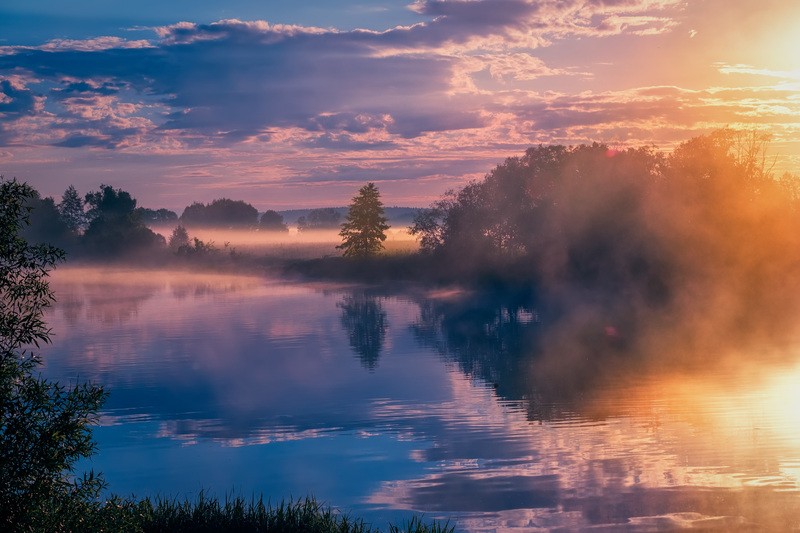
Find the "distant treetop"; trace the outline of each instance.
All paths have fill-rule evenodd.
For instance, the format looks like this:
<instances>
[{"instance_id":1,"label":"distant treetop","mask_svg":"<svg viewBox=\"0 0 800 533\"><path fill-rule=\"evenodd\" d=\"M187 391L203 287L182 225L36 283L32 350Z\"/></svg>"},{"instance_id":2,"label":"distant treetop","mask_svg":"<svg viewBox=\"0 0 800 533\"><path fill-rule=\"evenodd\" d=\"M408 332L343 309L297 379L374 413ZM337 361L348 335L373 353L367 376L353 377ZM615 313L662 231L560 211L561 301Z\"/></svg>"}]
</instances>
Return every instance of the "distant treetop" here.
<instances>
[{"instance_id":1,"label":"distant treetop","mask_svg":"<svg viewBox=\"0 0 800 533\"><path fill-rule=\"evenodd\" d=\"M258 221L258 210L248 203L240 200L233 200L225 198L215 200L208 204L196 202L185 208L180 218L180 222L187 226L209 226L229 228L248 228L255 227Z\"/></svg>"},{"instance_id":2,"label":"distant treetop","mask_svg":"<svg viewBox=\"0 0 800 533\"><path fill-rule=\"evenodd\" d=\"M156 224L173 223L178 220L177 214L173 211L164 208L156 209L157 210L139 207L136 210L141 220L147 224Z\"/></svg>"},{"instance_id":3,"label":"distant treetop","mask_svg":"<svg viewBox=\"0 0 800 533\"><path fill-rule=\"evenodd\" d=\"M273 210L267 210L261 217L259 223L259 229L266 231L276 231L287 232L288 228L284 221L283 215Z\"/></svg>"},{"instance_id":4,"label":"distant treetop","mask_svg":"<svg viewBox=\"0 0 800 533\"><path fill-rule=\"evenodd\" d=\"M336 208L320 208L310 210L306 216L299 217L297 221L298 230L303 231L307 230L336 228L340 225L341 216L339 212Z\"/></svg>"}]
</instances>

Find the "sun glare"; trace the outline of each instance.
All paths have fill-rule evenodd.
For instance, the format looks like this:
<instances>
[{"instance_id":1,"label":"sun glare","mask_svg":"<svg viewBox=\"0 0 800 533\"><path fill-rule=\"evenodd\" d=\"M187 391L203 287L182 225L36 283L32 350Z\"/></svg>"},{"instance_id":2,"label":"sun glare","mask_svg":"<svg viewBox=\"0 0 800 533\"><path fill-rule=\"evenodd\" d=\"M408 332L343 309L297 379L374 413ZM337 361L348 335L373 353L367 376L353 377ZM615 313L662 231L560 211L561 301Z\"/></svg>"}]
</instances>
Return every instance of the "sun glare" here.
<instances>
[{"instance_id":1,"label":"sun glare","mask_svg":"<svg viewBox=\"0 0 800 533\"><path fill-rule=\"evenodd\" d=\"M750 445L754 446L753 453L763 453L758 448L768 442L772 448L790 450L794 453L800 450L800 411L797 407L800 403L800 390L797 386L800 375L800 365L776 369L764 375L749 374L739 379L739 386L733 386L737 379L720 382L700 380L696 381L683 378L669 385L664 392L680 405L691 406L694 422L703 426L706 430L718 433L724 441L746 448Z\"/></svg>"},{"instance_id":2,"label":"sun glare","mask_svg":"<svg viewBox=\"0 0 800 533\"><path fill-rule=\"evenodd\" d=\"M755 403L762 408L764 413L772 413L774 420L773 425L782 437L800 449L800 404L800 389L797 385L800 379L800 365L788 371L776 373L755 396L759 400Z\"/></svg>"},{"instance_id":3,"label":"sun glare","mask_svg":"<svg viewBox=\"0 0 800 533\"><path fill-rule=\"evenodd\" d=\"M789 27L778 30L771 34L765 41L761 47L762 56L766 67L772 69L776 69L782 71L786 76L796 80L800 80L800 26L796 23L792 23Z\"/></svg>"}]
</instances>

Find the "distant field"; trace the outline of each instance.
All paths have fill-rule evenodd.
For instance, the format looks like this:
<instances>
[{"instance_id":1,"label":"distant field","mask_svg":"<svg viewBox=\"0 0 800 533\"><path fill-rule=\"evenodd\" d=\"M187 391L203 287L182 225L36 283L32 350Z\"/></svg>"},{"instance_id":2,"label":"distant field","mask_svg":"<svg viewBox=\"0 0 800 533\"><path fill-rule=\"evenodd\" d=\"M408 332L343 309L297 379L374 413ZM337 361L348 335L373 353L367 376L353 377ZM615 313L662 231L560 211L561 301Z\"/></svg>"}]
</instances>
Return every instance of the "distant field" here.
<instances>
[{"instance_id":1,"label":"distant field","mask_svg":"<svg viewBox=\"0 0 800 533\"><path fill-rule=\"evenodd\" d=\"M268 232L253 230L229 230L209 228L188 229L190 237L196 237L206 242L212 241L217 248L222 248L227 244L238 251L257 255L289 259L306 259L341 255L342 251L335 248L342 241L337 229L299 232L293 226L289 232ZM387 239L384 244L386 253L410 253L418 250L418 241L408 233L406 227L398 228L390 228L387 232ZM159 226L152 229L168 239L174 226Z\"/></svg>"}]
</instances>

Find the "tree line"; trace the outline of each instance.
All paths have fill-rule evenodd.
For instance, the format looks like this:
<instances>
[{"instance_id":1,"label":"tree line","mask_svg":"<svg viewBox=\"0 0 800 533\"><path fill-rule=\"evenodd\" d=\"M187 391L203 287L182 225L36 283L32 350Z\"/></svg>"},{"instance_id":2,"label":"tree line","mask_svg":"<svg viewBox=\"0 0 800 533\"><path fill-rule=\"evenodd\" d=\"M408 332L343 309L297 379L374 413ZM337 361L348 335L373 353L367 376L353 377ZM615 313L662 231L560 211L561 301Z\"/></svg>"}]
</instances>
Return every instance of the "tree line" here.
<instances>
[{"instance_id":1,"label":"tree line","mask_svg":"<svg viewBox=\"0 0 800 533\"><path fill-rule=\"evenodd\" d=\"M667 154L650 147L614 150L603 144L530 147L522 156L508 158L480 180L471 182L459 190L450 191L417 216L409 231L419 239L422 252L466 264L525 262L539 278L581 281L629 282L631 278L655 278L689 260L683 252L704 250L704 262L716 260L711 251L727 254L731 262L746 249L763 255L775 250L777 236L790 242L800 220L800 180L793 174L773 175L766 151L770 137L765 134L724 129L686 141Z\"/></svg>"},{"instance_id":2,"label":"tree line","mask_svg":"<svg viewBox=\"0 0 800 533\"><path fill-rule=\"evenodd\" d=\"M52 197L43 197L32 187L26 201L26 208L30 214L29 223L21 228L21 235L31 243L46 242L80 255L91 256L117 256L147 252L165 245L165 239L147 227L148 216L170 217L164 210L154 211L137 207L137 201L127 192L108 185L101 185L99 190L89 192L82 198L73 185L69 186L57 204Z\"/></svg>"},{"instance_id":3,"label":"tree line","mask_svg":"<svg viewBox=\"0 0 800 533\"><path fill-rule=\"evenodd\" d=\"M208 255L217 251L215 244L190 237L188 230L207 228L242 229L275 232L289 232L282 214L270 209L260 215L256 208L244 201L221 198L206 204L197 202L186 207L180 216L168 209L149 209L137 205L137 200L127 191L103 184L97 191L91 191L82 197L72 184L67 188L58 203L51 197L42 197L34 188L26 201L26 207L30 212L30 223L21 228L22 235L31 242L47 242L80 256L90 257L116 257L145 256L159 250L167 249L181 256ZM347 227L350 241L357 232L349 218L343 223L337 208L314 208L297 220L298 232ZM376 187L371 183L372 216L379 216L379 233L372 232L372 239L382 242L385 238L386 221ZM175 228L167 240L150 228L167 225ZM364 255L364 239L353 245L360 251L349 253L347 243L342 247L346 255ZM383 247L372 244L369 253L375 253ZM355 210L362 209L359 202Z\"/></svg>"},{"instance_id":4,"label":"tree line","mask_svg":"<svg viewBox=\"0 0 800 533\"><path fill-rule=\"evenodd\" d=\"M762 220L759 226L769 239L759 239L753 219L761 216L777 225L794 225L800 189L795 175L772 175L766 155L767 135L726 129L689 140L667 153L650 147L613 150L603 144L569 146L556 145L531 147L521 156L508 158L482 178L446 194L416 216L409 231L419 239L421 253L430 256L440 270L495 270L525 264L523 275L546 281L596 283L611 287L632 283L647 286L654 297L669 276L689 264L680 248L724 251L732 263L744 235L754 240L761 255L768 253L764 246L774 241ZM81 197L71 185L57 204L52 198L32 198L32 225L24 231L35 242L48 242L89 255L115 255L157 248L202 252L205 244L189 238L188 229L207 227L288 231L283 215L271 209L262 214L248 202L221 198L206 204L197 202L186 207L180 216L167 209L143 209L128 192L105 185ZM377 187L371 184L354 199L344 221L336 208L313 209L297 219L298 231L326 228L340 229L351 255L377 255L385 239L386 222ZM147 227L161 224L180 225L168 243Z\"/></svg>"},{"instance_id":5,"label":"tree line","mask_svg":"<svg viewBox=\"0 0 800 533\"><path fill-rule=\"evenodd\" d=\"M91 191L82 198L72 184L67 188L58 203L51 197L43 198L36 192L30 203L40 211L32 223L55 231L57 225L61 230L82 233L101 215L111 211L135 218L147 225L181 224L187 227L199 226L258 229L280 231L288 230L281 214L273 210L268 210L260 216L257 209L250 204L243 201L224 198L217 199L207 204L195 202L185 208L179 217L175 212L165 208L153 209L137 206L137 202L128 192L103 184L98 191Z\"/></svg>"}]
</instances>

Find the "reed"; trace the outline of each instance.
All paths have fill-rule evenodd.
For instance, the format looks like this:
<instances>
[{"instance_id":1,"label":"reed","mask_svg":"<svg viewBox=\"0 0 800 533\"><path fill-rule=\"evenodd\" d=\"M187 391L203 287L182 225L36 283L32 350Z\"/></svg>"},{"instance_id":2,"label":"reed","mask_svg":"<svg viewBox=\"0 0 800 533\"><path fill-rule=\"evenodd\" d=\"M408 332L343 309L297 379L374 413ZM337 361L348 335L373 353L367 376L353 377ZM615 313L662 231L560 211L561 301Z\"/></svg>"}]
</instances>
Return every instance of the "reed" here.
<instances>
[{"instance_id":1,"label":"reed","mask_svg":"<svg viewBox=\"0 0 800 533\"><path fill-rule=\"evenodd\" d=\"M324 533L376 533L383 530L374 527L360 518L355 518L319 502L312 497L273 504L264 501L262 497L245 498L240 496L228 496L221 500L201 492L196 500L159 498L146 498L138 500L113 497L104 503L89 507L84 507L78 512L64 513L65 509L54 510L60 519L47 522L61 531L125 531L147 533L215 532ZM450 533L455 529L447 523L443 524L436 522L427 523L417 516L402 525L389 524L385 531L392 533Z\"/></svg>"}]
</instances>

